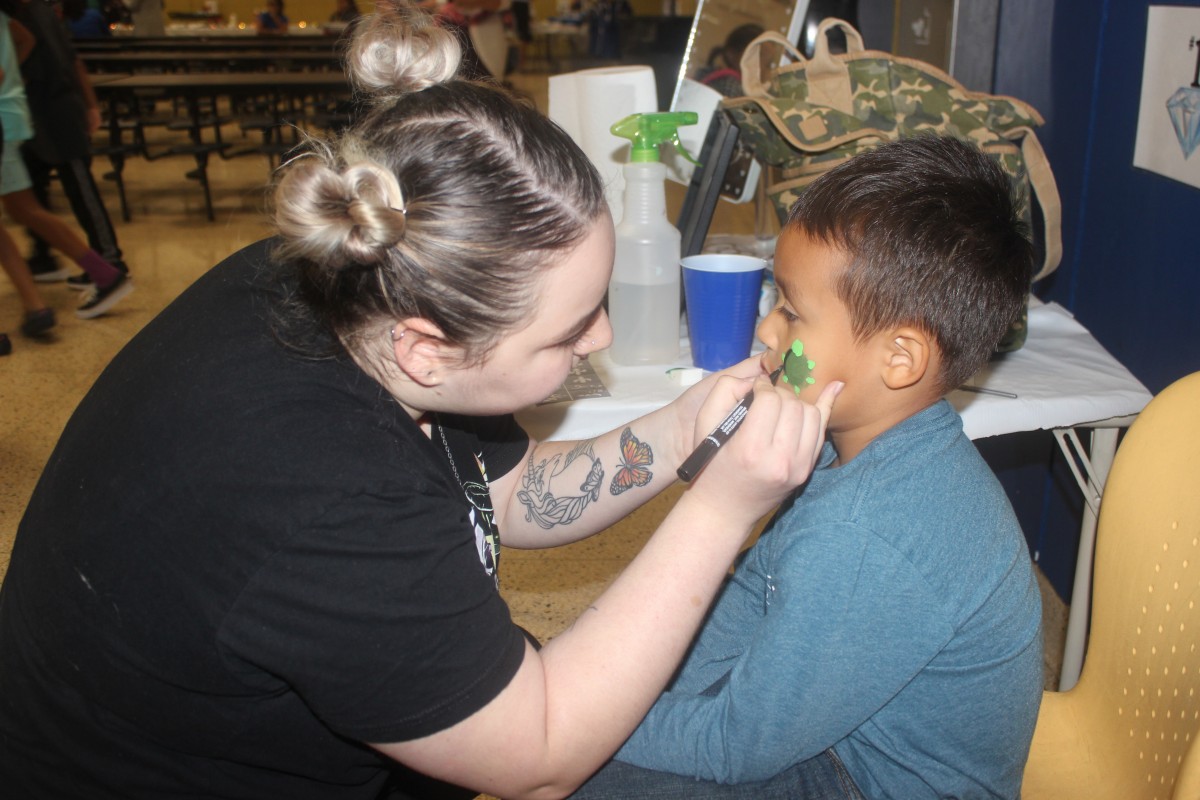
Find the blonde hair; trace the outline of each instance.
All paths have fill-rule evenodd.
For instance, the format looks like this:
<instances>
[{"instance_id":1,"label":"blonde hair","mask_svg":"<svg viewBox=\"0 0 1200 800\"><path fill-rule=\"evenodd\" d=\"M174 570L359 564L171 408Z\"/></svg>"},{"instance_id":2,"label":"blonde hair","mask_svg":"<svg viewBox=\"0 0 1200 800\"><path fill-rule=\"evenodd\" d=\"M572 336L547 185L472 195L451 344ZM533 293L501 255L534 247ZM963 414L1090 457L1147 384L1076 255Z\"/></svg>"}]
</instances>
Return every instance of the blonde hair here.
<instances>
[{"instance_id":1,"label":"blonde hair","mask_svg":"<svg viewBox=\"0 0 1200 800\"><path fill-rule=\"evenodd\" d=\"M367 110L345 134L329 142L312 142L312 151L283 167L275 192L276 260L297 266L300 290L291 311L320 321L347 347L398 319L417 316L434 322L450 342L463 346L469 360L482 359L505 333L522 327L536 301L538 273L575 247L606 210L600 178L588 159L561 129L530 105L497 86L457 79L461 50L455 35L433 24L424 12L405 6L380 6L385 11L360 21L346 54L347 71Z\"/></svg>"},{"instance_id":2,"label":"blonde hair","mask_svg":"<svg viewBox=\"0 0 1200 800\"><path fill-rule=\"evenodd\" d=\"M462 54L461 46L453 33L435 24L425 12L406 6L390 7L374 15L370 22L371 34L353 37L343 56L346 70L357 92L384 98L407 91L418 91L453 78L458 71Z\"/></svg>"},{"instance_id":3,"label":"blonde hair","mask_svg":"<svg viewBox=\"0 0 1200 800\"><path fill-rule=\"evenodd\" d=\"M386 262L388 250L399 242L406 228L403 199L395 176L376 164L365 161L350 165L339 171L322 164L310 165L289 171L279 186L288 186L289 191L280 191L276 197L276 223L281 236L292 241L292 248L305 251L306 256L333 269L340 269L354 265L378 265ZM331 154L326 154L324 161L333 159Z\"/></svg>"}]
</instances>

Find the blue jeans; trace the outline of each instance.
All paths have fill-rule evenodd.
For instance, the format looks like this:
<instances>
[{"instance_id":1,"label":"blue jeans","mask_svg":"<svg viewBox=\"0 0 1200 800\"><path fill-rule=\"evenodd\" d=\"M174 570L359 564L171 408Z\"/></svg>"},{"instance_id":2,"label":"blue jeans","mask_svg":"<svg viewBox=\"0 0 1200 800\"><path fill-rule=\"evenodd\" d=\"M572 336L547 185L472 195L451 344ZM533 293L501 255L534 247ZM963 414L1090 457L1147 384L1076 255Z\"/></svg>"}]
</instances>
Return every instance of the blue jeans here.
<instances>
[{"instance_id":1,"label":"blue jeans","mask_svg":"<svg viewBox=\"0 0 1200 800\"><path fill-rule=\"evenodd\" d=\"M720 784L668 773L650 770L611 760L573 795L571 800L865 800L836 754L830 749L812 758L795 765L768 780L742 784Z\"/></svg>"}]
</instances>

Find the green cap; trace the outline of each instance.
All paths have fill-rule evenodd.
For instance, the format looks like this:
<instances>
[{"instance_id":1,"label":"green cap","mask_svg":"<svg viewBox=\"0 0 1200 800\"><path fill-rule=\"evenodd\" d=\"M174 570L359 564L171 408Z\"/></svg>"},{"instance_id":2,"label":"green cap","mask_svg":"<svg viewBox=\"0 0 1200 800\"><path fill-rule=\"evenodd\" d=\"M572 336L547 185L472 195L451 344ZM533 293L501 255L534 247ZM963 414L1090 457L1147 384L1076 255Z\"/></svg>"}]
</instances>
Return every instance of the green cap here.
<instances>
[{"instance_id":1,"label":"green cap","mask_svg":"<svg viewBox=\"0 0 1200 800\"><path fill-rule=\"evenodd\" d=\"M610 130L616 136L629 139L632 143L631 162L660 162L659 147L663 142L671 142L687 160L694 164L698 163L684 148L679 138L678 126L698 124L697 112L683 111L632 114L612 125Z\"/></svg>"}]
</instances>

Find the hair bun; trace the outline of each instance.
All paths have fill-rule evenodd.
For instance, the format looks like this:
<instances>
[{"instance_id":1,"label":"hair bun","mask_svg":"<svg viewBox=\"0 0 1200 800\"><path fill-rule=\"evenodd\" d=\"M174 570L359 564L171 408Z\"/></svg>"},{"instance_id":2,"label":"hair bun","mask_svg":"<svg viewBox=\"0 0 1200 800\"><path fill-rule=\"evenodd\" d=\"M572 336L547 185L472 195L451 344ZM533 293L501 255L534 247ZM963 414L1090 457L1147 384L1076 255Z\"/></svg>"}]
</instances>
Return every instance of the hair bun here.
<instances>
[{"instance_id":1,"label":"hair bun","mask_svg":"<svg viewBox=\"0 0 1200 800\"><path fill-rule=\"evenodd\" d=\"M378 12L357 26L345 55L346 71L357 92L384 98L421 90L454 78L458 71L462 55L461 46L453 33L438 25L429 13L400 2L394 4L380 0Z\"/></svg>"},{"instance_id":2,"label":"hair bun","mask_svg":"<svg viewBox=\"0 0 1200 800\"><path fill-rule=\"evenodd\" d=\"M389 252L404 236L407 226L405 205L397 180L389 171L372 162L361 162L339 170L331 168L321 156L310 156L293 163L281 180L276 193L276 224L289 252L314 263L337 269L383 263Z\"/></svg>"}]
</instances>

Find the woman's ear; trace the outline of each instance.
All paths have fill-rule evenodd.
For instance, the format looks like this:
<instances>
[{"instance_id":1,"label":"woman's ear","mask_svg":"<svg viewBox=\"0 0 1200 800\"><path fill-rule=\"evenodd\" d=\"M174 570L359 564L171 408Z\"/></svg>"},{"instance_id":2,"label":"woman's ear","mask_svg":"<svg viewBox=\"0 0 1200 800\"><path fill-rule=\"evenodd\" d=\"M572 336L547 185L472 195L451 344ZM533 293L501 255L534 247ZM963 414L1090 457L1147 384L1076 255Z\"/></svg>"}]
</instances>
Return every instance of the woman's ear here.
<instances>
[{"instance_id":1,"label":"woman's ear","mask_svg":"<svg viewBox=\"0 0 1200 800\"><path fill-rule=\"evenodd\" d=\"M887 351L881 377L889 389L903 389L916 384L922 380L930 368L932 359L931 342L927 334L915 327L903 326L892 331L886 345Z\"/></svg>"},{"instance_id":2,"label":"woman's ear","mask_svg":"<svg viewBox=\"0 0 1200 800\"><path fill-rule=\"evenodd\" d=\"M423 318L413 317L398 322L391 330L392 345L396 363L402 372L416 384L428 387L442 383L443 368L458 352L459 348L448 343L437 325Z\"/></svg>"}]
</instances>

